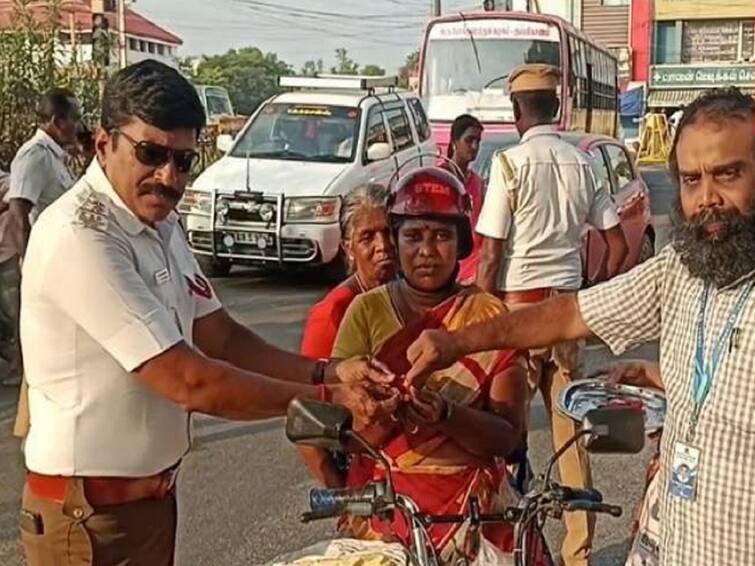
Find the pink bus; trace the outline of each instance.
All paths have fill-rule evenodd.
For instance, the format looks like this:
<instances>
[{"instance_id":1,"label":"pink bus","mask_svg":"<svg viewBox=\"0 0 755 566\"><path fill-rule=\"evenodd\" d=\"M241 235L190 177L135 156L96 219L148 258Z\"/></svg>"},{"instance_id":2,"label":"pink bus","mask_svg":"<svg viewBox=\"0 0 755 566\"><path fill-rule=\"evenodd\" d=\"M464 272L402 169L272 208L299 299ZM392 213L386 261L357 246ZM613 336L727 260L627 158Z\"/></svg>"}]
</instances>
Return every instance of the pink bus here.
<instances>
[{"instance_id":1,"label":"pink bus","mask_svg":"<svg viewBox=\"0 0 755 566\"><path fill-rule=\"evenodd\" d=\"M563 74L560 95L562 108L556 120L559 129L616 136L618 128L618 92L617 59L607 50L600 47L560 17L519 12L477 12L453 14L434 19L425 28L420 63L420 91L438 148L445 153L450 136L451 123L459 114L470 113L483 123L488 134L513 130L514 117L511 102L504 89L508 75L516 66L526 63L547 63L559 67Z\"/></svg>"}]
</instances>

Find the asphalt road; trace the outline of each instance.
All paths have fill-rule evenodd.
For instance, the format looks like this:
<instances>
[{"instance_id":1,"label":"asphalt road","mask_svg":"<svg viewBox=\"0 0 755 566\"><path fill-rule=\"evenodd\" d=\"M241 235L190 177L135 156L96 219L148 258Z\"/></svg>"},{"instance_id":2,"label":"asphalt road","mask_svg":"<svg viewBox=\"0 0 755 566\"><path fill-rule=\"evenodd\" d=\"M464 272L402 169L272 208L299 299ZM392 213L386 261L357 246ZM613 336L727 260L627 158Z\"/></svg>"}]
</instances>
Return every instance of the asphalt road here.
<instances>
[{"instance_id":1,"label":"asphalt road","mask_svg":"<svg viewBox=\"0 0 755 566\"><path fill-rule=\"evenodd\" d=\"M297 517L304 508L310 482L292 447L283 437L280 419L251 424L231 423L199 415L195 418L193 450L183 466L179 481L180 525L178 565L243 566L263 563L279 554L297 549L327 537L333 524L300 525ZM306 276L265 276L249 271L234 271L231 277L214 281L216 288L228 309L240 320L271 341L285 348L296 349L308 307L327 290ZM622 505L626 511L621 519L599 517L596 533L593 565L604 566L623 564L633 511L643 488L645 466L652 447L648 446L641 456L606 456L593 458L594 484L604 492L606 501ZM15 408L16 389L0 388L0 566L18 566L23 563L18 542L17 515L23 477L23 468L17 441L9 436ZM643 175L651 186L654 221L658 235L657 247L665 243L668 232L667 216L673 199L673 191L663 170L645 170ZM551 449L546 414L542 404L537 400L532 409L531 457L536 470L541 471ZM603 347L589 346L586 370L590 372L610 364L614 359ZM649 345L624 357L658 359L655 345ZM555 524L548 531L551 543L557 545L562 535L560 525Z\"/></svg>"}]
</instances>

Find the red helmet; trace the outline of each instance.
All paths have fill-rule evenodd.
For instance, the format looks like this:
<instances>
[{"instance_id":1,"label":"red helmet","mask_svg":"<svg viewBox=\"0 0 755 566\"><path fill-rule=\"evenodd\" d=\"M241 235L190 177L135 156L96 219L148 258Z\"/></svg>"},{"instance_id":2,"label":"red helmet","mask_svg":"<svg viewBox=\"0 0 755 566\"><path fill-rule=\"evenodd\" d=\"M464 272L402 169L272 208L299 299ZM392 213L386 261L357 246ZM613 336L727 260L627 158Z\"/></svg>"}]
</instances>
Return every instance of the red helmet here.
<instances>
[{"instance_id":1,"label":"red helmet","mask_svg":"<svg viewBox=\"0 0 755 566\"><path fill-rule=\"evenodd\" d=\"M392 218L425 217L453 221L457 227L459 243L459 259L464 259L471 254L473 246L472 230L470 221L471 201L461 181L454 175L448 171L435 166L415 169L400 179L391 193L388 204L389 213Z\"/></svg>"}]
</instances>

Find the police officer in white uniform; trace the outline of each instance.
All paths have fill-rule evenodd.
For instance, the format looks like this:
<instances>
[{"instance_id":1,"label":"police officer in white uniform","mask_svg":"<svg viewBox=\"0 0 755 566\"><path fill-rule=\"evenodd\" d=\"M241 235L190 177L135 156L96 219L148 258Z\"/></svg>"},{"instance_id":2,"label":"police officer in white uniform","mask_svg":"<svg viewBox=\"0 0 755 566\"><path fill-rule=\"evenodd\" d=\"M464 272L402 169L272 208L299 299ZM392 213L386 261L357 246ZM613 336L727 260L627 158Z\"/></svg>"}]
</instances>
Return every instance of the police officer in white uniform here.
<instances>
[{"instance_id":1,"label":"police officer in white uniform","mask_svg":"<svg viewBox=\"0 0 755 566\"><path fill-rule=\"evenodd\" d=\"M308 360L275 348L233 320L224 309L190 253L174 209L182 195L194 160L197 137L206 120L195 90L176 70L150 60L119 70L108 82L103 97L102 123L96 137L97 156L82 179L39 217L32 232L23 267L21 329L29 392L31 427L24 450L28 471L22 505L20 529L29 566L69 563L96 565L162 566L172 564L176 524L175 471L189 448L189 413L196 411L239 420L250 420L284 414L290 399L300 396L332 400L350 407L357 421L395 410L399 400L370 384L323 385L323 380L390 380L367 360L344 361L339 364Z\"/></svg>"},{"instance_id":2,"label":"police officer in white uniform","mask_svg":"<svg viewBox=\"0 0 755 566\"><path fill-rule=\"evenodd\" d=\"M560 136L552 124L560 106L556 92L560 82L560 73L556 67L540 64L530 64L516 68L509 77L509 87L518 131L522 137L519 145L498 153L493 158L489 185L477 229L484 238L477 283L486 290L498 293L510 308L541 301L556 293L577 291L582 286L581 236L586 223L595 227L607 242L608 252L598 278L605 279L618 273L626 257L628 249L615 207L607 187L597 185L587 157ZM551 415L552 430L555 448L559 448L575 433L575 423L554 410L554 405L564 387L572 380L581 377L581 344L565 343L553 348L531 351L529 378L531 396L540 390ZM593 533L593 523L586 513L570 513L565 516L567 532L561 555L566 566L587 566ZM575 445L559 461L562 482L575 487L589 487L591 482L588 456Z\"/></svg>"}]
</instances>

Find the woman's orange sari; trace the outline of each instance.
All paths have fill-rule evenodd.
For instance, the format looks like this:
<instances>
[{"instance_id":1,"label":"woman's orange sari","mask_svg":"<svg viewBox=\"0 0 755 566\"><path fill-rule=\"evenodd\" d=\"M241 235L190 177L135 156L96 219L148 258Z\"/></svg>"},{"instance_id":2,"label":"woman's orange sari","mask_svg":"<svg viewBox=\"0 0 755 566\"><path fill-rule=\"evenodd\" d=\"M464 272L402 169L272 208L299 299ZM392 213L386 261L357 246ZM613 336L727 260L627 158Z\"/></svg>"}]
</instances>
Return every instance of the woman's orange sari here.
<instances>
[{"instance_id":1,"label":"woman's orange sari","mask_svg":"<svg viewBox=\"0 0 755 566\"><path fill-rule=\"evenodd\" d=\"M473 455L447 436L431 431L420 431L412 435L410 424L396 423L382 450L390 464L396 492L409 497L417 503L422 512L436 515L467 513L470 497L477 497L483 512L502 511L504 506L514 504L516 496L506 480L507 474L504 461L492 458L486 459ZM467 288L437 307L422 319L399 330L383 343L375 356L400 377L410 370L405 351L423 330L442 328L452 331L499 314L505 309L497 299L475 288ZM480 353L465 357L450 368L433 374L424 385L454 404L479 408L486 407L489 390L494 378L517 362L517 351L507 350ZM432 525L428 530L435 548L446 558L467 547L465 525ZM409 531L403 518L398 513L391 523L373 520L356 534L361 537L378 538L394 535L408 543ZM352 463L348 483L352 486L362 485L369 481L383 479L386 473L370 459L359 456ZM502 524L483 528L485 538L506 552L511 552L513 545L513 529L511 525Z\"/></svg>"}]
</instances>

